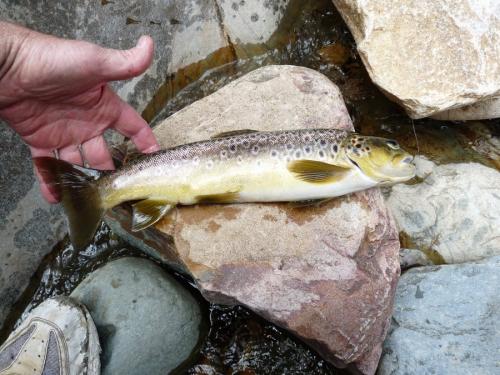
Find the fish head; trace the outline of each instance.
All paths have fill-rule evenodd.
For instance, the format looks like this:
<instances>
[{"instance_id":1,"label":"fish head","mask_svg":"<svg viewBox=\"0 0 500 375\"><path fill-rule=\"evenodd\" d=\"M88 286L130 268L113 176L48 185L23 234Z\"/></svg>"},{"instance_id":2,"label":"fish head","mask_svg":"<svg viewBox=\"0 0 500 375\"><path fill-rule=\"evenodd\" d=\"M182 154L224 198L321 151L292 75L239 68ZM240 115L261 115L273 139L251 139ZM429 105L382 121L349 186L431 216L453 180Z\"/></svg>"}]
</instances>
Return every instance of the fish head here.
<instances>
[{"instance_id":1,"label":"fish head","mask_svg":"<svg viewBox=\"0 0 500 375\"><path fill-rule=\"evenodd\" d=\"M377 137L365 136L354 133L344 139L342 147L345 159L367 176L377 182L378 185L388 185L409 180L415 176L415 166L413 163L413 156L401 148L399 144L395 140Z\"/></svg>"}]
</instances>

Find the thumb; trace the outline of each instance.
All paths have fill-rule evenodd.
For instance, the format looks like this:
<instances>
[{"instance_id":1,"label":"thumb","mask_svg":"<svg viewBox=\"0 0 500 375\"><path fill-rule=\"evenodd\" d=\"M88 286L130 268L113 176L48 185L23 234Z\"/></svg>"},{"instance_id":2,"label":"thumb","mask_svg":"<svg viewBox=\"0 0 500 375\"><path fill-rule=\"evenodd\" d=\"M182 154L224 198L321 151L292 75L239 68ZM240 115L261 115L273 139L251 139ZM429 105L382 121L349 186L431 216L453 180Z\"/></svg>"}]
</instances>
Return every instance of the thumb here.
<instances>
[{"instance_id":1,"label":"thumb","mask_svg":"<svg viewBox=\"0 0 500 375\"><path fill-rule=\"evenodd\" d=\"M120 50L100 48L99 53L100 55L98 61L100 63L95 65L99 70L99 74L104 81L122 80L131 78L142 74L150 65L153 58L153 39L149 36L142 36L135 47L127 50Z\"/></svg>"}]
</instances>

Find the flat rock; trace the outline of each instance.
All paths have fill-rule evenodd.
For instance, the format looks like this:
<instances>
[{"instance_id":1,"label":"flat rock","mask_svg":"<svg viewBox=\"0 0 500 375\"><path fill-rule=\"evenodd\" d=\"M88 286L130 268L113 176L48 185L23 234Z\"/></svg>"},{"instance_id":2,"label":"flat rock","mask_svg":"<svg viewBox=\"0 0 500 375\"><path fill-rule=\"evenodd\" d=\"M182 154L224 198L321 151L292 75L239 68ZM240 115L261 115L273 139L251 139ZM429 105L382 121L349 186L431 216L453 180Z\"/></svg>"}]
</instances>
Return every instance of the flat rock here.
<instances>
[{"instance_id":1,"label":"flat rock","mask_svg":"<svg viewBox=\"0 0 500 375\"><path fill-rule=\"evenodd\" d=\"M478 374L489 375L499 374L500 333L499 329L500 313L500 297L498 291L500 283L500 257L496 256L476 263L415 268L403 274L398 285L391 331L384 345L384 350L378 373L382 375L419 375L423 374L462 375Z\"/></svg>"},{"instance_id":2,"label":"flat rock","mask_svg":"<svg viewBox=\"0 0 500 375\"><path fill-rule=\"evenodd\" d=\"M102 350L101 359L102 375L125 374L129 375L138 374L163 375L186 363L200 341L201 312L198 304L191 294L163 270L150 261L137 258L123 258L111 262L89 275L72 293L71 297L84 304L90 312L98 331Z\"/></svg>"},{"instance_id":3,"label":"flat rock","mask_svg":"<svg viewBox=\"0 0 500 375\"><path fill-rule=\"evenodd\" d=\"M500 44L497 39L500 34L500 3L495 1L452 0L332 0L348 25L355 39L359 53L371 78L389 98L401 104L412 118L426 117L441 112L465 106L500 96Z\"/></svg>"},{"instance_id":4,"label":"flat rock","mask_svg":"<svg viewBox=\"0 0 500 375\"><path fill-rule=\"evenodd\" d=\"M244 305L270 321L289 330L318 351L326 359L339 366L348 366L366 374L374 374L391 313L393 295L399 273L397 232L378 189L373 189L337 199L319 208L292 208L285 204L252 204L179 207L153 229L130 233L130 217L118 210L109 213L108 222L126 238L158 258L191 275L206 298L215 303ZM242 129L267 130L330 127L352 129L352 125L337 87L322 75L309 69L291 66L271 66L254 71L168 118L154 130L164 147L208 138L223 131Z\"/></svg>"},{"instance_id":5,"label":"flat rock","mask_svg":"<svg viewBox=\"0 0 500 375\"><path fill-rule=\"evenodd\" d=\"M423 250L428 253L437 252L445 263L457 263L475 260L494 255L500 255L500 196L500 173L494 169L475 163L450 164L430 167L427 161L424 166L417 167L423 182L412 185L395 185L386 201L393 214L404 239L403 246Z\"/></svg>"}]
</instances>

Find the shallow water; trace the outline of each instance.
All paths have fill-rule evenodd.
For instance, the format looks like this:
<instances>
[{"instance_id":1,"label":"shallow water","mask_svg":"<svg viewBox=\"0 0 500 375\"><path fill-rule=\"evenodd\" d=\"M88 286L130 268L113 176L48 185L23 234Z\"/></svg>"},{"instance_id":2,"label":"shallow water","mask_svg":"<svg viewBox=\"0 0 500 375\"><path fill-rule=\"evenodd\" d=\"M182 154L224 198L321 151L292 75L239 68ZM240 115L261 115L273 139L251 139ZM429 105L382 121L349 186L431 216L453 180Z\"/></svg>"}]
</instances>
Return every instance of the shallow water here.
<instances>
[{"instance_id":1,"label":"shallow water","mask_svg":"<svg viewBox=\"0 0 500 375\"><path fill-rule=\"evenodd\" d=\"M500 169L498 137L500 133L500 120L453 123L427 119L411 121L401 108L387 99L371 82L356 52L352 37L330 0L319 0L303 6L300 1L292 1L288 19L271 41L262 45L236 46L234 57L223 55L228 51L221 51L195 66L168 78L144 114L154 125L189 104L215 91L229 82L259 67L272 64L289 64L305 66L320 71L340 87L357 131L369 135L377 135L396 139L410 152L423 154L438 163L473 161ZM196 364L188 370L188 374L306 374L337 374L341 372L319 358L314 352L282 330L261 319L242 307L226 307L206 304L186 277L175 274L198 298L211 323L207 341L203 346ZM19 317L19 312L30 309L48 297L70 293L87 274L109 260L124 256L146 257L143 253L124 244L103 224L93 244L83 251L76 253L66 240L59 244L45 259L10 319L10 327ZM8 322L0 336L5 337L9 326ZM417 135L418 147L413 127Z\"/></svg>"}]
</instances>

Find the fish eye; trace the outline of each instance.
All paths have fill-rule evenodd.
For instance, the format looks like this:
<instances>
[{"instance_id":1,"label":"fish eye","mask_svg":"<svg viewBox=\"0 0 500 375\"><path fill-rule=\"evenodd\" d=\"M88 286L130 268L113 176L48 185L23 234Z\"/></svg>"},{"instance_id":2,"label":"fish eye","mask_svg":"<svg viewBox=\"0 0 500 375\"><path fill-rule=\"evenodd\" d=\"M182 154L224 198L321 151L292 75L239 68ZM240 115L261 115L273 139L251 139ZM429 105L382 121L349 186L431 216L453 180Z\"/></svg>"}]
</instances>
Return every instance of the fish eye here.
<instances>
[{"instance_id":1,"label":"fish eye","mask_svg":"<svg viewBox=\"0 0 500 375\"><path fill-rule=\"evenodd\" d=\"M394 140L387 140L386 143L390 148L397 150L399 149L399 144Z\"/></svg>"}]
</instances>

